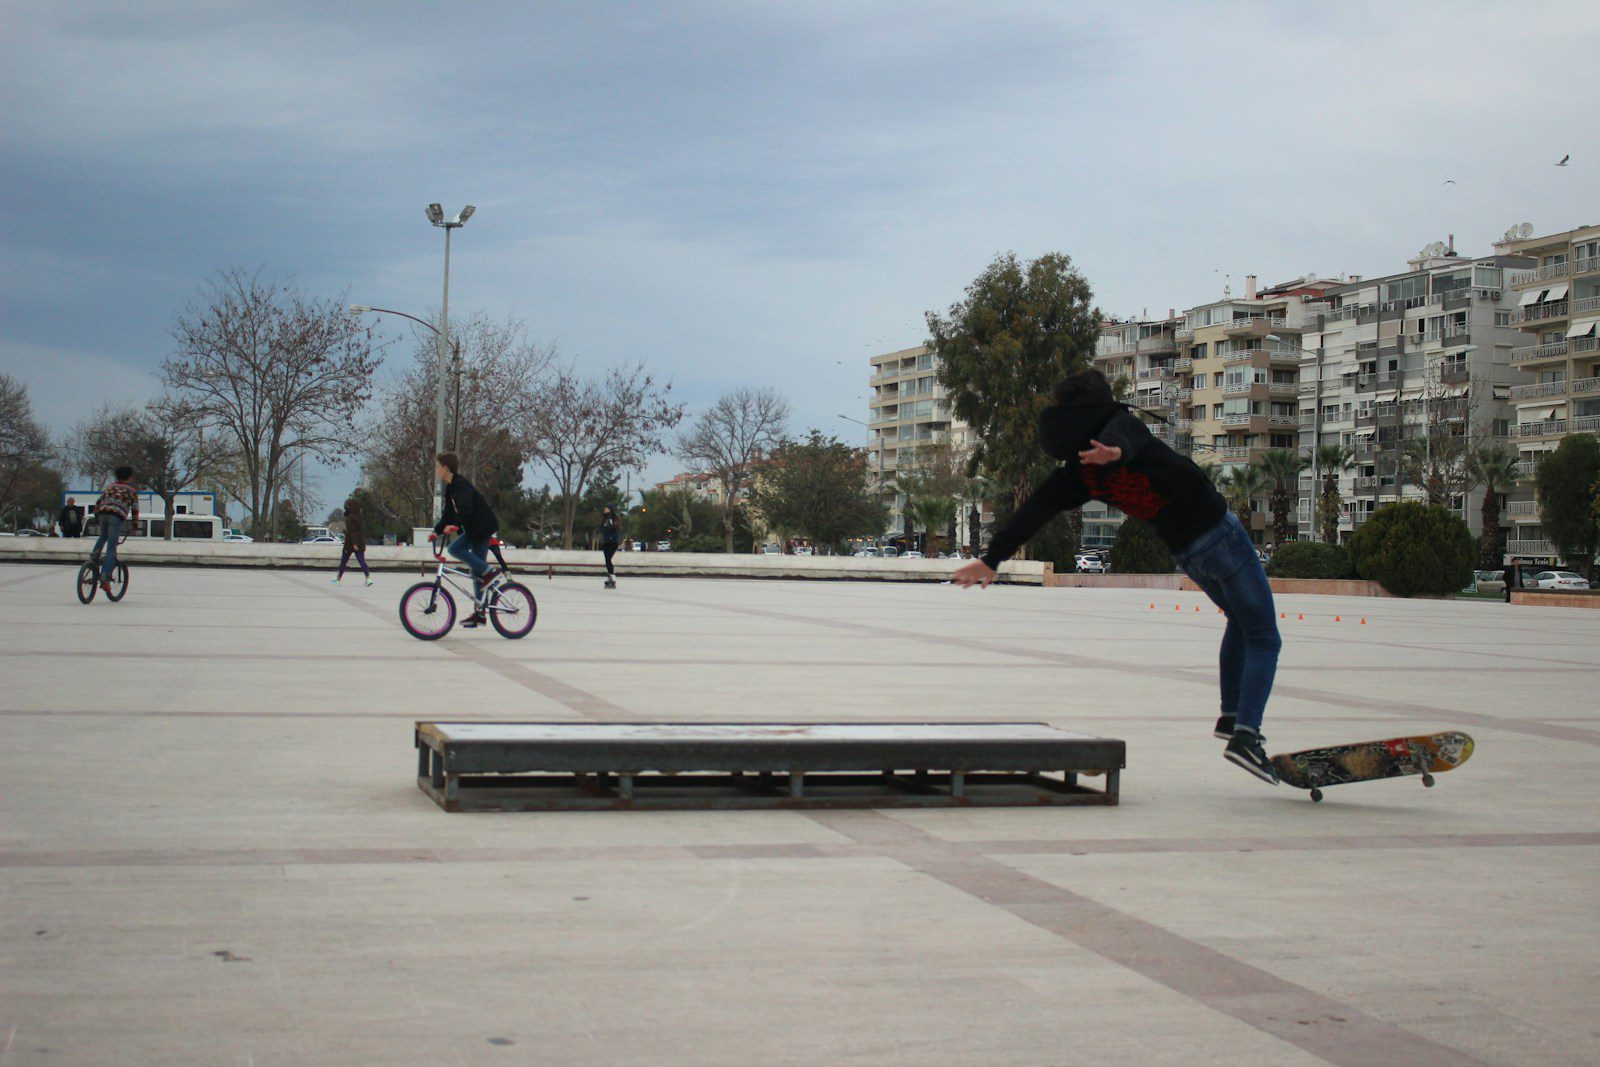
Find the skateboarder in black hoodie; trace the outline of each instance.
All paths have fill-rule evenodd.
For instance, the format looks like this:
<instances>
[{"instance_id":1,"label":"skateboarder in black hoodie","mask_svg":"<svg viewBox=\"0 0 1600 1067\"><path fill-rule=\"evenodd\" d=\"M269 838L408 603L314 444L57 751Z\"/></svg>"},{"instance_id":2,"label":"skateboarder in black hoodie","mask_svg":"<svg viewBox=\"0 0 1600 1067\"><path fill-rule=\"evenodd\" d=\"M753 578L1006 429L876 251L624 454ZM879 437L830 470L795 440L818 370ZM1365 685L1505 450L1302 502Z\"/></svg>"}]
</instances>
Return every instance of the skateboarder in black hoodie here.
<instances>
[{"instance_id":1,"label":"skateboarder in black hoodie","mask_svg":"<svg viewBox=\"0 0 1600 1067\"><path fill-rule=\"evenodd\" d=\"M1144 424L1116 399L1102 373L1089 369L1066 378L1054 391L1053 403L1040 414L1039 438L1043 451L1063 464L1040 484L1010 522L994 538L986 556L957 570L952 580L961 587L987 586L1000 566L1055 515L1097 499L1151 525L1171 551L1176 562L1226 614L1227 622L1220 653L1221 714L1214 733L1228 741L1224 757L1274 785L1277 778L1262 747L1261 722L1274 679L1281 644L1270 585L1247 532L1204 473L1193 462L1154 438Z\"/></svg>"}]
</instances>

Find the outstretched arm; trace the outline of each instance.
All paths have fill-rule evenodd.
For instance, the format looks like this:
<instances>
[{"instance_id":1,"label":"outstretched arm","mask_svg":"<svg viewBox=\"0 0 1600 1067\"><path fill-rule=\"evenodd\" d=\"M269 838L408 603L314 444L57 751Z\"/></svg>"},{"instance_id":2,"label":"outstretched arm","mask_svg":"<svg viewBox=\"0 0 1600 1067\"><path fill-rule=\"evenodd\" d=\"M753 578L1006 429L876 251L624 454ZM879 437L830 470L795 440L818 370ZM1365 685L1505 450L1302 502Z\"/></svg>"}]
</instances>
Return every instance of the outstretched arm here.
<instances>
[{"instance_id":1,"label":"outstretched arm","mask_svg":"<svg viewBox=\"0 0 1600 1067\"><path fill-rule=\"evenodd\" d=\"M983 558L961 567L952 578L955 584L966 587L976 584L985 586L995 578L1000 563L1011 556L1057 514L1080 506L1090 498L1078 477L1065 466L1055 471L1037 487L1007 525L996 534Z\"/></svg>"}]
</instances>

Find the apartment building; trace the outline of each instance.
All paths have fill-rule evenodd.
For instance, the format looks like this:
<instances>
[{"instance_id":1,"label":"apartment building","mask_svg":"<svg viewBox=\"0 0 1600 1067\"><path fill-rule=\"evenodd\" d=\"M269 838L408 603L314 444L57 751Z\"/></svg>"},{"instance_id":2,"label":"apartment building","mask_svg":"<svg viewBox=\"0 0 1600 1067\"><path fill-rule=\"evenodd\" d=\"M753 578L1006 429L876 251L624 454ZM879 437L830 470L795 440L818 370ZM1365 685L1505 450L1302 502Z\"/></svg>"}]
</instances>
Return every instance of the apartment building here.
<instances>
[{"instance_id":1,"label":"apartment building","mask_svg":"<svg viewBox=\"0 0 1600 1067\"><path fill-rule=\"evenodd\" d=\"M1400 461L1407 438L1425 438L1428 422L1441 422L1475 442L1507 438L1511 389L1525 378L1510 362L1519 334L1512 321L1517 308L1515 293L1507 287L1507 276L1532 262L1523 256L1499 254L1471 259L1455 253L1452 242L1429 245L1402 272L1373 279L1355 278L1326 292L1324 301L1302 309L1312 315L1301 334L1299 405L1300 446L1311 457L1319 444L1343 443L1353 449L1356 466L1338 476L1343 509L1338 529L1342 542L1382 503L1427 497L1421 486L1407 484ZM1324 472L1311 467L1301 477L1297 515L1300 537L1314 538L1314 498L1319 495ZM1479 500L1475 497L1451 502L1477 535L1481 526Z\"/></svg>"},{"instance_id":2,"label":"apartment building","mask_svg":"<svg viewBox=\"0 0 1600 1067\"><path fill-rule=\"evenodd\" d=\"M1509 231L1494 247L1502 254L1529 257L1526 268L1508 271L1507 288L1516 297L1510 319L1519 337L1509 356L1513 366L1524 373L1524 381L1510 389L1513 442L1520 453L1523 491L1510 501L1507 509L1514 528L1507 545L1508 556L1554 562L1557 556L1543 529L1538 504L1531 493L1537 464L1570 433L1600 433L1600 226L1588 226L1544 236L1532 236L1528 225Z\"/></svg>"},{"instance_id":3,"label":"apartment building","mask_svg":"<svg viewBox=\"0 0 1600 1067\"><path fill-rule=\"evenodd\" d=\"M871 357L869 433L873 485L893 487L897 472L910 465L917 449L931 443L949 441L955 449L970 449L975 442L969 426L953 416L946 391L938 381L934 355L926 344ZM895 492L887 533L913 533L904 516L905 494ZM964 508L958 522L958 541L969 543L968 512Z\"/></svg>"}]
</instances>

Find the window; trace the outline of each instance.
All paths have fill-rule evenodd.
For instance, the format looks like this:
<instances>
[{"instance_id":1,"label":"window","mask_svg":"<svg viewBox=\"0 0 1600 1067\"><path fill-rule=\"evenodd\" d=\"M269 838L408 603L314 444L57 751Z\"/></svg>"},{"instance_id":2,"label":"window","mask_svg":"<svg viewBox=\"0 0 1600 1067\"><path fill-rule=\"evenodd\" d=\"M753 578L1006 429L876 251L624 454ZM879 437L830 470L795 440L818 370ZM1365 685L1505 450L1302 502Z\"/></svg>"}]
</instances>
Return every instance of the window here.
<instances>
[{"instance_id":1,"label":"window","mask_svg":"<svg viewBox=\"0 0 1600 1067\"><path fill-rule=\"evenodd\" d=\"M1508 311L1496 311L1494 314L1494 325L1498 327L1507 327L1511 325L1512 312Z\"/></svg>"},{"instance_id":2,"label":"window","mask_svg":"<svg viewBox=\"0 0 1600 1067\"><path fill-rule=\"evenodd\" d=\"M1499 267L1475 266L1473 270L1473 285L1479 288L1492 289L1498 289L1502 287L1502 272Z\"/></svg>"}]
</instances>

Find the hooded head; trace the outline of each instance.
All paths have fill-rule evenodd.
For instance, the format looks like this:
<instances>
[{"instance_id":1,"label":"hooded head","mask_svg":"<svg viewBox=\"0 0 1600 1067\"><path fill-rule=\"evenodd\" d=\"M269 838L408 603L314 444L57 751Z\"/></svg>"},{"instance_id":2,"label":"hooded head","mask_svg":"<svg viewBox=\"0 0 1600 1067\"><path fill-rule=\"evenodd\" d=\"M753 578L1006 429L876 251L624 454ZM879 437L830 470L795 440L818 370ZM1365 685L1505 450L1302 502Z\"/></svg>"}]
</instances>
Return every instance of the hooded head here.
<instances>
[{"instance_id":1,"label":"hooded head","mask_svg":"<svg viewBox=\"0 0 1600 1067\"><path fill-rule=\"evenodd\" d=\"M1124 405L1115 400L1110 384L1099 370L1089 369L1071 375L1058 384L1053 392L1053 403L1041 412L1039 423L1039 443L1046 454L1059 461L1069 460L1088 447L1090 442Z\"/></svg>"},{"instance_id":2,"label":"hooded head","mask_svg":"<svg viewBox=\"0 0 1600 1067\"><path fill-rule=\"evenodd\" d=\"M348 515L353 514L359 516L361 511L360 504L356 498L350 496L344 503L343 509L344 513Z\"/></svg>"}]
</instances>

